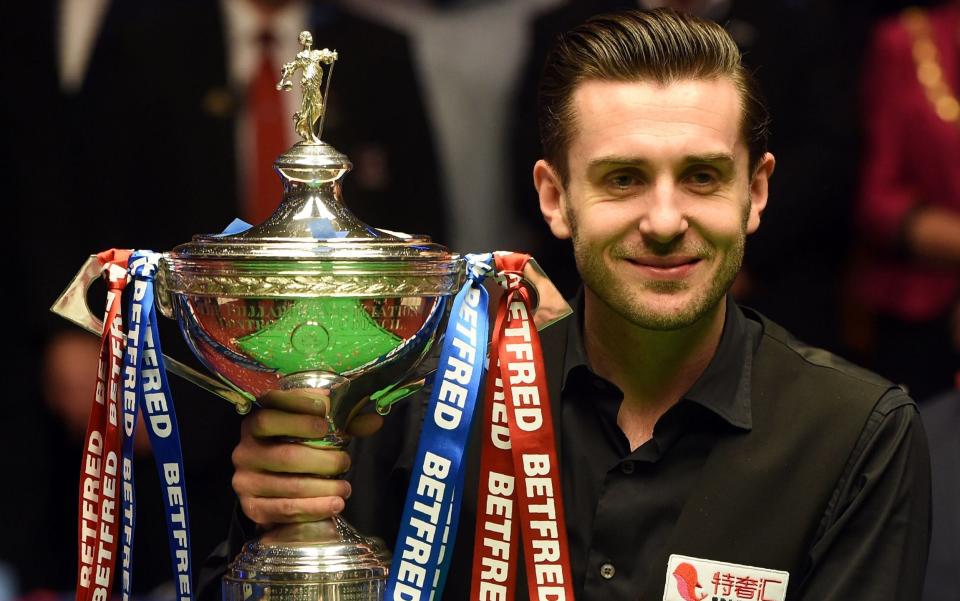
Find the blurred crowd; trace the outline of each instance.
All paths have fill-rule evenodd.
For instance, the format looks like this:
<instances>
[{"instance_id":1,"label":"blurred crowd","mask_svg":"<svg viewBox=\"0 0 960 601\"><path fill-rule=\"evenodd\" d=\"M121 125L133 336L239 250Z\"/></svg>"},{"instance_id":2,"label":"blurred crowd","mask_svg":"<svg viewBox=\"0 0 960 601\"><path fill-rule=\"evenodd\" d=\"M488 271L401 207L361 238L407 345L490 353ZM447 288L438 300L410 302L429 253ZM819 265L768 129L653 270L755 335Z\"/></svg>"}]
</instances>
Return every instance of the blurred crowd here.
<instances>
[{"instance_id":1,"label":"blurred crowd","mask_svg":"<svg viewBox=\"0 0 960 601\"><path fill-rule=\"evenodd\" d=\"M9 394L1 410L5 473L12 487L4 496L5 542L0 553L0 599L48 596L74 588L77 470L95 374L97 340L46 312L89 253L112 247L169 249L196 234L219 231L237 216L256 222L281 192L266 162L296 140L291 121L297 95L260 93L278 82L281 65L297 52L297 32L309 28L317 44L340 52L322 138L349 156L355 166L343 185L346 203L363 221L382 228L425 234L457 251L518 250L532 254L566 294L579 286L567 243L552 239L540 216L530 171L539 151L535 101L538 70L555 36L594 13L629 7L669 5L712 18L726 26L760 81L774 118L770 146L778 161L762 229L748 243L744 268L732 291L739 301L764 313L803 339L855 361L906 387L926 415L936 471L955 475L940 486L957 496L960 360L960 2L794 0L357 0L347 1L243 0L51 0L4 5L2 173L14 248L10 325ZM181 420L197 564L226 533L233 503L230 456L240 421L227 404L177 382L173 393ZM136 467L139 509L136 593L163 597L168 574L156 476L145 440ZM958 514L954 504L942 535L933 538L957 564ZM186 360L189 355L173 327L161 335L170 354Z\"/></svg>"}]
</instances>

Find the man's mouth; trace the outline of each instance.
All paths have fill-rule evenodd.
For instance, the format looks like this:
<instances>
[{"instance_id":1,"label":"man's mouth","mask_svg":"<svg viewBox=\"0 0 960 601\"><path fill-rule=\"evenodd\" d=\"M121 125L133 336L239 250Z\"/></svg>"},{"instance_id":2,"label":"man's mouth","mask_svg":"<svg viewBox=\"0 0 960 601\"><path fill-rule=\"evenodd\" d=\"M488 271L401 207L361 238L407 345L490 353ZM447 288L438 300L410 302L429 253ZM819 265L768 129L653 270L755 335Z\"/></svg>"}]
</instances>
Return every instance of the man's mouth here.
<instances>
[{"instance_id":1,"label":"man's mouth","mask_svg":"<svg viewBox=\"0 0 960 601\"><path fill-rule=\"evenodd\" d=\"M627 258L628 262L643 272L646 276L661 279L679 279L685 277L701 262L701 258L695 256L679 255L669 255L667 256L646 256Z\"/></svg>"}]
</instances>

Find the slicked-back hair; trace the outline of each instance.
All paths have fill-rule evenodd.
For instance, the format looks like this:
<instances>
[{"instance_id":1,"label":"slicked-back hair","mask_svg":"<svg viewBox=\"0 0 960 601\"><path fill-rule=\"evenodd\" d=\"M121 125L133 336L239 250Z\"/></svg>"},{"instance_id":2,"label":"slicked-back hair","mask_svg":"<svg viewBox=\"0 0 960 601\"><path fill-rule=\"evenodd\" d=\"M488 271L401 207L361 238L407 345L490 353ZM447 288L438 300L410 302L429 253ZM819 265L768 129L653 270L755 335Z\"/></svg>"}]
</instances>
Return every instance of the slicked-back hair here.
<instances>
[{"instance_id":1,"label":"slicked-back hair","mask_svg":"<svg viewBox=\"0 0 960 601\"><path fill-rule=\"evenodd\" d=\"M714 22L664 8L651 10L632 10L595 16L560 37L548 56L541 76L538 94L540 135L545 159L556 169L565 187L570 179L567 152L577 124L573 108L573 94L578 84L590 80L629 82L653 82L661 85L684 79L704 79L729 78L738 89L741 102L741 134L748 148L750 173L754 172L767 149L769 114L756 80L741 64L741 53L727 32Z\"/></svg>"}]
</instances>

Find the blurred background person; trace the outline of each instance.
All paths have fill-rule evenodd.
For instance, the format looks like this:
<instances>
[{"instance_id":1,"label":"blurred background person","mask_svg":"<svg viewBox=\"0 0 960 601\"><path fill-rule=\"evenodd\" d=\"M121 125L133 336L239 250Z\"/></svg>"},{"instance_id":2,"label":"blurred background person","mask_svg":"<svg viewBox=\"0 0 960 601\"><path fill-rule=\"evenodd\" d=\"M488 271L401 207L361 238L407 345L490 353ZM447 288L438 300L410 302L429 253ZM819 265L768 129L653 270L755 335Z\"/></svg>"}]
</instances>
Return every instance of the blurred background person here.
<instances>
[{"instance_id":1,"label":"blurred background person","mask_svg":"<svg viewBox=\"0 0 960 601\"><path fill-rule=\"evenodd\" d=\"M523 74L521 70L530 47L529 27L532 20L541 12L562 4L562 0L352 0L352 4L371 18L401 29L411 37L431 116L438 135L439 156L443 167L445 196L449 202L449 237L446 244L457 251L474 252L497 249L531 250L526 244L528 226L518 223L510 192L512 116L515 103L515 87ZM533 191L529 176L526 189Z\"/></svg>"},{"instance_id":2,"label":"blurred background person","mask_svg":"<svg viewBox=\"0 0 960 601\"><path fill-rule=\"evenodd\" d=\"M960 584L960 416L960 101L960 2L953 0L927 9L911 8L880 21L873 31L863 73L862 96L866 140L857 213L863 243L855 257L850 283L851 297L863 310L846 325L854 343L875 370L906 387L918 401L930 445L932 476L932 535L923 601L952 601Z\"/></svg>"},{"instance_id":3,"label":"blurred background person","mask_svg":"<svg viewBox=\"0 0 960 601\"><path fill-rule=\"evenodd\" d=\"M955 387L921 403L920 409L930 448L932 485L932 523L930 549L927 572L924 586L923 601L951 601L960 587L960 486L960 383L960 366L956 367ZM960 306L954 312L951 323L953 350L960 352Z\"/></svg>"},{"instance_id":4,"label":"blurred background person","mask_svg":"<svg viewBox=\"0 0 960 601\"><path fill-rule=\"evenodd\" d=\"M960 48L960 2L953 0L927 10L911 9L883 20L873 32L864 68L862 89L865 138L861 186L857 209L858 224L863 243L851 280L853 296L864 310L859 345L873 369L906 387L918 401L950 387L960 362L960 355L950 344L949 318L960 301Z\"/></svg>"}]
</instances>

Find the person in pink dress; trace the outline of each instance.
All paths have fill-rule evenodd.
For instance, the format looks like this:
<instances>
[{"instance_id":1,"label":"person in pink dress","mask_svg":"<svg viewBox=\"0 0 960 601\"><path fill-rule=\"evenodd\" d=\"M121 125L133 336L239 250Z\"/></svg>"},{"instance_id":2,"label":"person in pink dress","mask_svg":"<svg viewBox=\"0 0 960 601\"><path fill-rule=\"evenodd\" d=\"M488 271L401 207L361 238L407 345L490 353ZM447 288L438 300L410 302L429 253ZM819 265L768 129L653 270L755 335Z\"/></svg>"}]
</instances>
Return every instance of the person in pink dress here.
<instances>
[{"instance_id":1,"label":"person in pink dress","mask_svg":"<svg viewBox=\"0 0 960 601\"><path fill-rule=\"evenodd\" d=\"M872 349L874 370L908 387L912 396L920 401L953 386L960 357L950 343L951 320L957 320L960 295L960 89L960 2L954 0L929 10L910 9L877 24L865 66L863 84L865 140L862 180L857 216L864 242L861 258L852 276L852 290L858 305L874 318Z\"/></svg>"}]
</instances>

